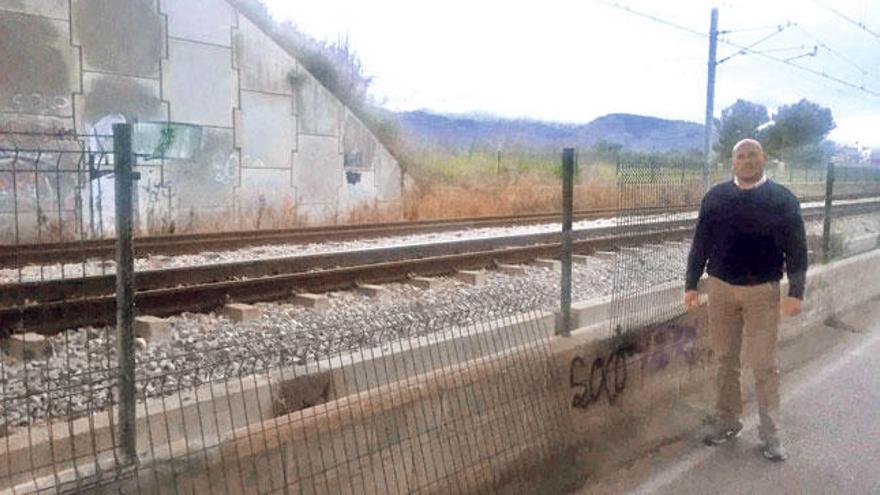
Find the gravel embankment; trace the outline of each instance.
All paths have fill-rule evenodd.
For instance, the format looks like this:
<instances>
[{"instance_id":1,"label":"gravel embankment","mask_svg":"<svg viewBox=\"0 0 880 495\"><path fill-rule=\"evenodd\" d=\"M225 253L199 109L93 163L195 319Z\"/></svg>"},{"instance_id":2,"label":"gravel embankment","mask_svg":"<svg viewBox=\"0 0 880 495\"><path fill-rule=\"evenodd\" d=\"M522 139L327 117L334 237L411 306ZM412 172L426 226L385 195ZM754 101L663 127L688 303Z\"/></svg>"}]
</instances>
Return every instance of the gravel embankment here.
<instances>
[{"instance_id":1,"label":"gravel embankment","mask_svg":"<svg viewBox=\"0 0 880 495\"><path fill-rule=\"evenodd\" d=\"M173 340L164 344L138 342L138 396L161 397L210 381L233 378L288 365L301 364L339 353L351 352L477 322L485 322L544 309L556 309L559 296L559 273L529 265L526 275L512 276L493 271L488 273L488 284L478 287L469 286L451 278L443 278L439 289L422 290L407 284L387 284L391 296L380 303L355 292L330 293L330 307L320 310L307 309L287 303L263 303L256 305L264 312L258 320L237 323L213 314L186 314L170 318ZM1 421L18 426L46 417L78 416L87 411L105 408L110 400L109 392L115 385L115 336L110 328L86 328L67 332L51 338L55 351L54 357L24 365L6 358L3 365ZM621 278L620 263L592 258L585 264L575 264L573 272L574 300L583 300L611 293L614 285L647 283L645 279L635 280ZM641 268L649 268L655 273L654 282L681 277L679 264L669 265L666 261L673 250L683 260L685 247L667 248L662 256L637 256L629 258Z\"/></svg>"},{"instance_id":2,"label":"gravel embankment","mask_svg":"<svg viewBox=\"0 0 880 495\"><path fill-rule=\"evenodd\" d=\"M482 322L557 307L559 296L559 273L530 266L525 276L510 276L490 271L487 285L480 287L467 286L453 279L444 279L440 288L422 291L407 284L387 284L392 295L381 303L354 292L331 293L329 309L311 310L283 302L258 304L263 313L260 319L240 324L212 314L186 314L170 318L173 336L169 344L138 343L138 397L161 397L210 381L230 379L288 365L301 364L331 355L365 349L474 322ZM76 417L108 406L115 383L115 337L111 328L71 330L51 338L55 356L23 364L4 356L0 368L0 425L20 426L49 417ZM573 266L574 300L584 300L613 293L618 294L682 278L687 245L646 249L612 261L591 258L587 264ZM854 234L880 231L880 215L866 215L835 220L834 231ZM810 222L807 227L810 233L821 233L821 222Z\"/></svg>"}]
</instances>

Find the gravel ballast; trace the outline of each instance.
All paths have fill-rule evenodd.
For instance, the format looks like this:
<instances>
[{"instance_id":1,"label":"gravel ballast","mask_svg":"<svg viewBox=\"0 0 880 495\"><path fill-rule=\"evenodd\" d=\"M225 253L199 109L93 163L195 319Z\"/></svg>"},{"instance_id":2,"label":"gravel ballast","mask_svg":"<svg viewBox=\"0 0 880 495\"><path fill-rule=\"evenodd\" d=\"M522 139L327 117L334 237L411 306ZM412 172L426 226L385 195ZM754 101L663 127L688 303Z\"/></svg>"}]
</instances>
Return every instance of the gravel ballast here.
<instances>
[{"instance_id":1,"label":"gravel ballast","mask_svg":"<svg viewBox=\"0 0 880 495\"><path fill-rule=\"evenodd\" d=\"M167 343L137 342L137 391L139 399L168 396L207 382L232 379L283 367L308 363L324 357L371 348L472 323L485 322L559 307L559 272L528 265L525 275L508 275L490 270L485 286L468 286L452 278L443 278L439 288L423 290L406 283L386 284L391 295L380 302L353 291L331 293L327 309L307 309L287 302L257 304L263 315L256 320L238 323L214 314L185 314L169 318L173 338ZM50 338L54 351L50 358L23 363L4 356L0 372L0 425L19 427L49 418L75 418L117 402L111 396L116 386L116 341L113 328L84 328L65 332ZM573 300L590 300L603 295L627 293L682 278L688 246L684 243L642 248L620 255L613 261L590 257L586 263L573 266ZM880 232L880 219L874 214L835 220L833 231L850 235ZM809 222L808 233L821 233L821 222Z\"/></svg>"}]
</instances>

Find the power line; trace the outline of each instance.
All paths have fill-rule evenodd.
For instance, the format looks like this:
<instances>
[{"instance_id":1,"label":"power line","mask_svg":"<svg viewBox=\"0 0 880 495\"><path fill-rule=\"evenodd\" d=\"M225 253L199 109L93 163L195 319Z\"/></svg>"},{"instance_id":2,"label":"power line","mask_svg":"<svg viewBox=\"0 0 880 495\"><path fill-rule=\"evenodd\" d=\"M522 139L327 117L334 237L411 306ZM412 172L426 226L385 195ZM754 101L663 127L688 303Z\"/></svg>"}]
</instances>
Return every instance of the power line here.
<instances>
[{"instance_id":1,"label":"power line","mask_svg":"<svg viewBox=\"0 0 880 495\"><path fill-rule=\"evenodd\" d=\"M757 55L792 67L830 80L873 96L880 96L880 92L874 91L869 89L863 85L859 85L839 78L822 71L818 71L804 66L792 63L788 60L772 56L765 53L752 50L747 47L743 46L727 41L721 41L728 45L745 51L751 54Z\"/></svg>"},{"instance_id":2,"label":"power line","mask_svg":"<svg viewBox=\"0 0 880 495\"><path fill-rule=\"evenodd\" d=\"M845 86L865 93L874 96L880 96L880 92L869 89L863 84L859 85L831 75L825 72L812 69L762 52L753 50L746 46L741 45L725 40L718 40L723 43L747 53L757 55L762 57L832 81ZM600 3L621 10L640 17L646 18L659 23L676 29L685 32L702 37L709 38L708 34L690 28L667 20L654 15L638 11L617 2L606 0L594 0Z\"/></svg>"},{"instance_id":3,"label":"power line","mask_svg":"<svg viewBox=\"0 0 880 495\"><path fill-rule=\"evenodd\" d=\"M613 1L605 0L596 0L597 2L613 8L619 9L640 17L646 18L664 25L701 37L708 37L708 34L661 18L656 16L635 10L628 6Z\"/></svg>"},{"instance_id":4,"label":"power line","mask_svg":"<svg viewBox=\"0 0 880 495\"><path fill-rule=\"evenodd\" d=\"M814 0L814 2L829 11L846 21L858 27L875 38L880 40L880 34L872 30L866 26L863 22L857 21L830 6L827 5L819 0Z\"/></svg>"},{"instance_id":5,"label":"power line","mask_svg":"<svg viewBox=\"0 0 880 495\"><path fill-rule=\"evenodd\" d=\"M750 49L777 35L789 27L791 25L779 25L775 31L763 37L746 47ZM745 54L747 52L741 50L717 62L719 65L724 62L729 60L734 57L741 54Z\"/></svg>"},{"instance_id":6,"label":"power line","mask_svg":"<svg viewBox=\"0 0 880 495\"><path fill-rule=\"evenodd\" d=\"M787 26L792 23L788 23L784 25L763 26L761 27L744 28L731 30L719 30L719 35L728 34L748 32L762 31L773 30L780 30L783 26Z\"/></svg>"},{"instance_id":7,"label":"power line","mask_svg":"<svg viewBox=\"0 0 880 495\"><path fill-rule=\"evenodd\" d=\"M854 61L833 49L816 36L807 31L799 25L795 25L795 27L813 40L821 47L861 72L862 76L869 75L869 72Z\"/></svg>"}]
</instances>

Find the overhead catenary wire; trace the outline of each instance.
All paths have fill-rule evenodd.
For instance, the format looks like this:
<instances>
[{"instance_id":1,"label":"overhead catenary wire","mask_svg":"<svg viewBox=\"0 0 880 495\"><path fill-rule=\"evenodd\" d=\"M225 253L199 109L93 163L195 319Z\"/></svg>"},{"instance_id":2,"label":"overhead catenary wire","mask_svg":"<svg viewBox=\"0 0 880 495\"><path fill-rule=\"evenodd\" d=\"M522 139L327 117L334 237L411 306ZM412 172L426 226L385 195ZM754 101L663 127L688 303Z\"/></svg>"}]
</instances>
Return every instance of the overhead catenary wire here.
<instances>
[{"instance_id":1,"label":"overhead catenary wire","mask_svg":"<svg viewBox=\"0 0 880 495\"><path fill-rule=\"evenodd\" d=\"M872 96L876 96L880 97L880 92L870 89L863 84L857 84L829 74L827 72L815 70L805 66L793 63L789 60L773 56L727 40L723 40L719 39L719 42L750 54L758 55L762 57L837 83ZM607 0L594 0L599 3L610 7L625 11L637 16L645 18L676 29L685 32L705 38L710 36L706 33L667 20L655 15L639 11L618 2Z\"/></svg>"},{"instance_id":2,"label":"overhead catenary wire","mask_svg":"<svg viewBox=\"0 0 880 495\"><path fill-rule=\"evenodd\" d=\"M865 93L872 96L876 96L880 97L880 92L867 88L864 84L860 85L855 83L850 82L822 71L815 70L805 66L793 63L789 60L780 58L758 51L753 50L741 45L726 40L721 42L730 46L744 50L749 53L755 55L786 65L835 82L848 87Z\"/></svg>"},{"instance_id":3,"label":"overhead catenary wire","mask_svg":"<svg viewBox=\"0 0 880 495\"><path fill-rule=\"evenodd\" d=\"M758 40L747 46L747 48L751 49L760 44L777 35L787 29L791 25L781 25L777 27L776 31L764 36ZM716 64L718 65L738 55L747 53L745 51L741 50L731 55L720 60Z\"/></svg>"},{"instance_id":4,"label":"overhead catenary wire","mask_svg":"<svg viewBox=\"0 0 880 495\"><path fill-rule=\"evenodd\" d=\"M785 24L778 24L770 26L755 27L749 28L744 28L723 30L719 30L719 35L733 34L738 33L751 32L773 30L780 30L781 27L791 23Z\"/></svg>"},{"instance_id":5,"label":"overhead catenary wire","mask_svg":"<svg viewBox=\"0 0 880 495\"><path fill-rule=\"evenodd\" d=\"M836 9L819 0L814 0L815 3L849 23L854 25L875 38L880 42L880 33L877 32L871 29L863 22L857 21Z\"/></svg>"},{"instance_id":6,"label":"overhead catenary wire","mask_svg":"<svg viewBox=\"0 0 880 495\"><path fill-rule=\"evenodd\" d=\"M810 38L822 48L845 62L849 65L861 72L863 76L870 75L869 71L865 69L848 57L828 46L823 40L809 32L799 25L795 24L795 27Z\"/></svg>"}]
</instances>

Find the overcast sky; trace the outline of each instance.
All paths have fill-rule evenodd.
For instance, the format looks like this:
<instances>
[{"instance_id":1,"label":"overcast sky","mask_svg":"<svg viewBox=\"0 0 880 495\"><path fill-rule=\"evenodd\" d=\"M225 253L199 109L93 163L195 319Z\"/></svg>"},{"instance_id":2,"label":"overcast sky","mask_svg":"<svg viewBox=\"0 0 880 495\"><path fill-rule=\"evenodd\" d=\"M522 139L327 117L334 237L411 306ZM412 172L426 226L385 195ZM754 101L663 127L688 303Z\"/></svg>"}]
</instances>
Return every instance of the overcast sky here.
<instances>
[{"instance_id":1,"label":"overcast sky","mask_svg":"<svg viewBox=\"0 0 880 495\"><path fill-rule=\"evenodd\" d=\"M484 113L582 124L604 114L624 112L703 123L705 111L708 38L655 22L595 0L448 0L435 2L396 0L322 0L318 1L264 0L278 19L289 20L314 37L332 41L345 34L374 81L372 95L391 110L427 109L449 113ZM828 6L875 33L880 33L880 3L876 0L678 0L622 0L616 4L653 15L701 33L709 32L710 8L719 7L719 30L728 31L721 39L747 46L778 30L774 26L796 23L754 47L782 60L806 54L819 44L818 55L789 61L871 90L875 96L753 54L736 56L718 66L715 115L739 97L766 105L772 111L778 106L806 98L831 108L839 127L830 136L839 142L880 146L880 39L829 10ZM736 48L719 44L719 60L736 52Z\"/></svg>"}]
</instances>

